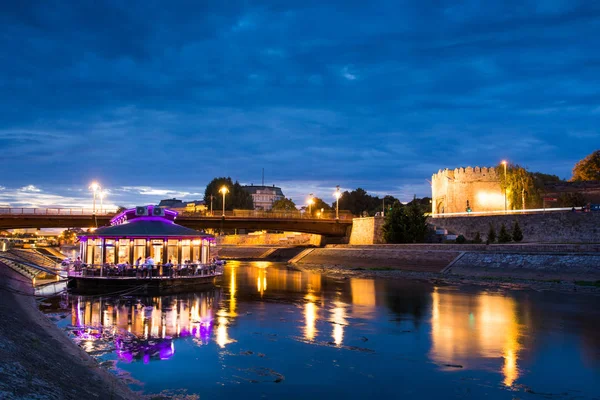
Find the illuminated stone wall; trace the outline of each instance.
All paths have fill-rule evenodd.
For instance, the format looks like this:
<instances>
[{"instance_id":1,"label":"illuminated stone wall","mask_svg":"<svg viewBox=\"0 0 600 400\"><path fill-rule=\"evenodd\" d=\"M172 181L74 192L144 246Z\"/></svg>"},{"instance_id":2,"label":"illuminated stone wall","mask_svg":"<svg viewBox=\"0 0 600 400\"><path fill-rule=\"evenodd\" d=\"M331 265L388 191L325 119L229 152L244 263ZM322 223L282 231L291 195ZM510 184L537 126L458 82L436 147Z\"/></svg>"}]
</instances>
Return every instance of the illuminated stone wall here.
<instances>
[{"instance_id":1,"label":"illuminated stone wall","mask_svg":"<svg viewBox=\"0 0 600 400\"><path fill-rule=\"evenodd\" d=\"M354 245L359 245L378 244L383 243L383 234L382 229L384 222L384 217L366 217L364 218L354 218L350 237L349 244Z\"/></svg>"},{"instance_id":2,"label":"illuminated stone wall","mask_svg":"<svg viewBox=\"0 0 600 400\"><path fill-rule=\"evenodd\" d=\"M432 176L432 212L436 214L460 212L465 212L467 207L467 201L473 212L480 211L496 211L504 209L504 194L500 187L499 178L494 168L481 167L466 167L468 168L445 169L440 171Z\"/></svg>"},{"instance_id":3,"label":"illuminated stone wall","mask_svg":"<svg viewBox=\"0 0 600 400\"><path fill-rule=\"evenodd\" d=\"M564 212L554 212L519 215L467 216L458 216L439 218L430 218L427 222L439 228L447 229L451 233L464 235L466 239L471 240L479 233L484 242L491 224L498 234L502 223L510 230L517 220L523 233L523 242L548 243L600 243L600 212L576 212L566 211Z\"/></svg>"},{"instance_id":4,"label":"illuminated stone wall","mask_svg":"<svg viewBox=\"0 0 600 400\"><path fill-rule=\"evenodd\" d=\"M217 245L253 246L260 245L290 246L297 245L309 245L320 246L322 241L322 235L293 232L275 233L257 232L252 234L227 235L219 236L217 238Z\"/></svg>"}]
</instances>

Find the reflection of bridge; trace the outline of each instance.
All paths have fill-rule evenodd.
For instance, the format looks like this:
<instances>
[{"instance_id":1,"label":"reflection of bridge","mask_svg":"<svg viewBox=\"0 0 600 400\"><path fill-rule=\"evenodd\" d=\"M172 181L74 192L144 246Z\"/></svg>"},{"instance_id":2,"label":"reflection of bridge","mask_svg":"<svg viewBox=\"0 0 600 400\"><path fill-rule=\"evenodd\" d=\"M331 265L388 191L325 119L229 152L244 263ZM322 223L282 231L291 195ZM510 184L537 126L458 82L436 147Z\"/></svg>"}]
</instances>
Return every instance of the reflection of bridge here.
<instances>
[{"instance_id":1,"label":"reflection of bridge","mask_svg":"<svg viewBox=\"0 0 600 400\"><path fill-rule=\"evenodd\" d=\"M340 214L340 219L336 220L334 214L326 214L319 216L322 218L311 218L299 212L283 212L279 213L246 211L227 211L224 218L221 214L212 216L183 213L177 217L176 222L181 225L195 229L223 229L227 230L240 229L289 231L318 234L328 236L336 236L340 237L346 235L348 228L352 226L352 217ZM110 220L115 214L114 210L93 214L91 210L79 209L0 208L0 229L35 228L88 228L108 225Z\"/></svg>"}]
</instances>

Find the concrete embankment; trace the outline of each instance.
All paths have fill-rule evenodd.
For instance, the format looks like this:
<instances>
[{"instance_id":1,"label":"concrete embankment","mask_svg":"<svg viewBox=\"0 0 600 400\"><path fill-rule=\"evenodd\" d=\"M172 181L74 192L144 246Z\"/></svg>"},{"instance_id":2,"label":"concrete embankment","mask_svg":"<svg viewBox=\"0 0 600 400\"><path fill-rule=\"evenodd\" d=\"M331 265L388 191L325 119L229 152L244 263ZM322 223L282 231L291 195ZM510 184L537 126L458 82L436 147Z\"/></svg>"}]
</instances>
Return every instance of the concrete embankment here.
<instances>
[{"instance_id":1,"label":"concrete embankment","mask_svg":"<svg viewBox=\"0 0 600 400\"><path fill-rule=\"evenodd\" d=\"M0 399L133 399L140 398L115 376L104 369L91 357L70 340L66 335L38 310L30 281L3 265L0 265L0 338Z\"/></svg>"},{"instance_id":2,"label":"concrete embankment","mask_svg":"<svg viewBox=\"0 0 600 400\"><path fill-rule=\"evenodd\" d=\"M459 275L468 277L503 278L573 281L589 281L594 282L600 280L600 244L531 244L479 245L467 244L463 245L451 244L409 244L405 245L365 245L361 246L343 245L334 245L321 248L295 248L296 255L287 259L271 259L272 255L276 254L280 249L269 247L227 247L222 253L228 258L265 260L266 261L286 261L302 266L316 266L352 269L379 270L397 270L439 274L440 276Z\"/></svg>"}]
</instances>

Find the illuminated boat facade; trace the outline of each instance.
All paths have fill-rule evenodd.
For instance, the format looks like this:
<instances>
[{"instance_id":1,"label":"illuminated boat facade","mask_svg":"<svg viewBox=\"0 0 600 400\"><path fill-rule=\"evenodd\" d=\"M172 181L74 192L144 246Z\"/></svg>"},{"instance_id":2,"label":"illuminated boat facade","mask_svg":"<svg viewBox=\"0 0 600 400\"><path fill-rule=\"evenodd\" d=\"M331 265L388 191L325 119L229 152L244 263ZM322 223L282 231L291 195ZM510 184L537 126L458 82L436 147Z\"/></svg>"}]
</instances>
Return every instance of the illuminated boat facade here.
<instances>
[{"instance_id":1,"label":"illuminated boat facade","mask_svg":"<svg viewBox=\"0 0 600 400\"><path fill-rule=\"evenodd\" d=\"M177 212L149 205L125 210L111 219L111 226L98 228L93 232L80 236L80 252L82 262L88 265L120 264L127 263L134 266L139 258L143 261L148 257L152 258L157 265L163 265L170 261L175 265L182 265L187 260L204 264L209 264L211 259L210 254L215 242L214 236L181 226L175 223Z\"/></svg>"},{"instance_id":2,"label":"illuminated boat facade","mask_svg":"<svg viewBox=\"0 0 600 400\"><path fill-rule=\"evenodd\" d=\"M211 263L211 250L216 245L214 236L175 224L177 212L155 206L144 206L125 210L111 219L111 225L99 228L92 232L79 236L81 260L73 264L73 270L68 273L68 286L71 291L83 294L116 293L132 292L130 294L147 295L178 293L195 290L206 284L215 283L216 278L222 275L221 267Z\"/></svg>"}]
</instances>

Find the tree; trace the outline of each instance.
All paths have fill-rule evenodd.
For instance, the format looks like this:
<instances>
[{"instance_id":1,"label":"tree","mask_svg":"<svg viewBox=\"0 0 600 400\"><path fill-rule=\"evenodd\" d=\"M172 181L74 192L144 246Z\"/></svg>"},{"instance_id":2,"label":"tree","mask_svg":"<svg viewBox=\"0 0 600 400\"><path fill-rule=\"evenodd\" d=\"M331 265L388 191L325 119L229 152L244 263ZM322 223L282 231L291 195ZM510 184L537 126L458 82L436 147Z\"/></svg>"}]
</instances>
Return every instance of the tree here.
<instances>
[{"instance_id":1,"label":"tree","mask_svg":"<svg viewBox=\"0 0 600 400\"><path fill-rule=\"evenodd\" d=\"M72 229L67 229L60 234L60 237L61 241L67 244L74 244L77 237L77 231Z\"/></svg>"},{"instance_id":2,"label":"tree","mask_svg":"<svg viewBox=\"0 0 600 400\"><path fill-rule=\"evenodd\" d=\"M492 224L490 222L487 238L486 244L493 243L496 241L496 233L494 228Z\"/></svg>"},{"instance_id":3,"label":"tree","mask_svg":"<svg viewBox=\"0 0 600 400\"><path fill-rule=\"evenodd\" d=\"M523 234L519 225L518 221L515 220L512 231L512 238L515 242L519 242L523 240Z\"/></svg>"},{"instance_id":4,"label":"tree","mask_svg":"<svg viewBox=\"0 0 600 400\"><path fill-rule=\"evenodd\" d=\"M383 228L384 240L388 243L410 243L423 242L427 233L427 228L426 217L423 213L417 201L413 201L411 204L404 206L399 202L395 203L390 211L386 214Z\"/></svg>"},{"instance_id":5,"label":"tree","mask_svg":"<svg viewBox=\"0 0 600 400\"><path fill-rule=\"evenodd\" d=\"M475 238L473 239L473 243L478 243L476 244L482 243L482 239L480 233L481 232L477 232Z\"/></svg>"},{"instance_id":6,"label":"tree","mask_svg":"<svg viewBox=\"0 0 600 400\"><path fill-rule=\"evenodd\" d=\"M283 198L285 199L278 200L273 203L272 208L273 211L293 211L297 210L295 203L291 199Z\"/></svg>"},{"instance_id":7,"label":"tree","mask_svg":"<svg viewBox=\"0 0 600 400\"><path fill-rule=\"evenodd\" d=\"M532 174L522 167L517 164L511 164L506 166L506 174L504 165L501 164L496 167L496 172L499 178L501 189L505 192L509 209L525 209L529 206L534 207L540 206L543 189L543 185L537 187Z\"/></svg>"},{"instance_id":8,"label":"tree","mask_svg":"<svg viewBox=\"0 0 600 400\"><path fill-rule=\"evenodd\" d=\"M511 241L512 239L511 235L508 232L504 223L502 223L501 226L498 237L498 242L501 243L507 243Z\"/></svg>"},{"instance_id":9,"label":"tree","mask_svg":"<svg viewBox=\"0 0 600 400\"><path fill-rule=\"evenodd\" d=\"M310 208L313 216L315 215L322 210L325 212L326 211L331 211L332 207L321 199L317 197L313 197L313 203Z\"/></svg>"},{"instance_id":10,"label":"tree","mask_svg":"<svg viewBox=\"0 0 600 400\"><path fill-rule=\"evenodd\" d=\"M225 209L228 210L241 209L250 210L254 209L252 197L237 181L234 184L230 177L219 177L213 179L207 186L205 190L204 200L206 204L211 205L211 194L213 197L212 202L214 211L222 210L223 204L223 194L219 191L224 185L229 190L225 197Z\"/></svg>"},{"instance_id":11,"label":"tree","mask_svg":"<svg viewBox=\"0 0 600 400\"><path fill-rule=\"evenodd\" d=\"M581 160L574 165L571 181L600 181L600 150L597 150L592 153Z\"/></svg>"}]
</instances>

